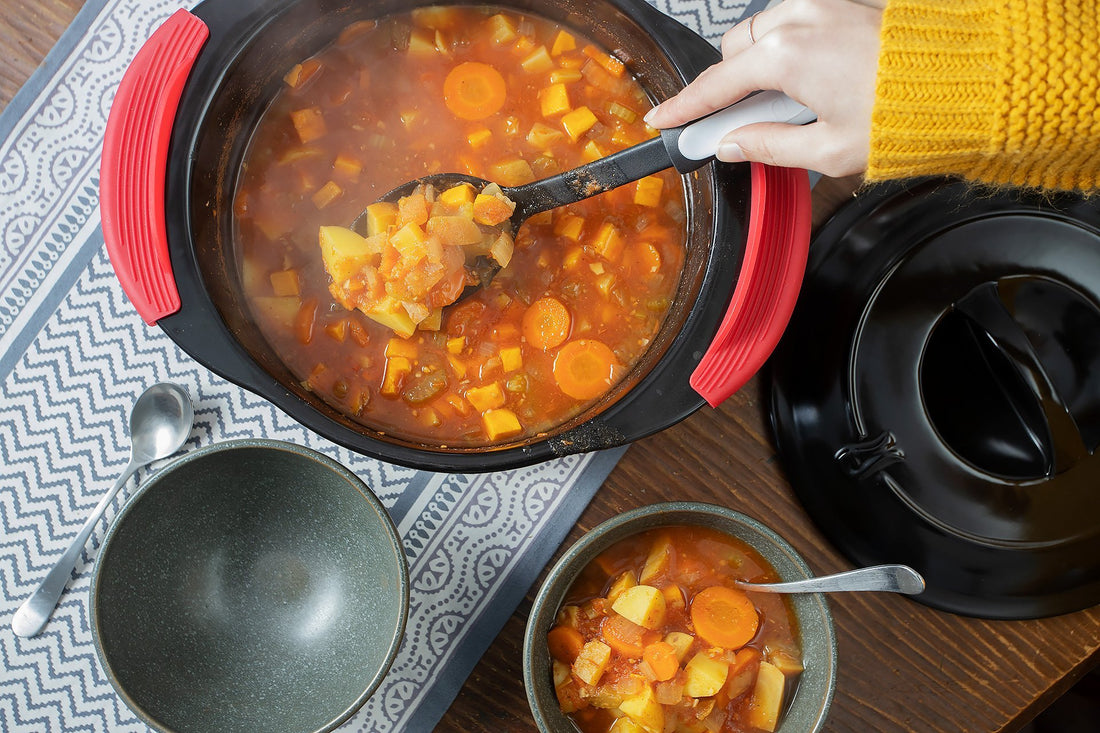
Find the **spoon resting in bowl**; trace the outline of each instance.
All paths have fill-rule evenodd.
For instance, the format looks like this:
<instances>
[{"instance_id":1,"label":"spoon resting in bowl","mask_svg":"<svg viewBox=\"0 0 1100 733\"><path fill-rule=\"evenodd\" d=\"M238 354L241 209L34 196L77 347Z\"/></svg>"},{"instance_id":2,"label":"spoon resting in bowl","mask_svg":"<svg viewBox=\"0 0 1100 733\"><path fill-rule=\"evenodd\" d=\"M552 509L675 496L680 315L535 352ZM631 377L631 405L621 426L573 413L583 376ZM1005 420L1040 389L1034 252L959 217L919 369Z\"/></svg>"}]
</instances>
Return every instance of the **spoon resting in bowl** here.
<instances>
[{"instance_id":1,"label":"spoon resting in bowl","mask_svg":"<svg viewBox=\"0 0 1100 733\"><path fill-rule=\"evenodd\" d=\"M764 90L711 115L679 127L666 129L654 138L557 175L518 186L502 187L485 179L458 173L436 173L403 183L366 208L350 227L321 227L320 242L325 268L333 281L332 294L344 308L357 309L406 338L426 319L440 319L442 309L486 287L511 258L513 239L525 221L535 215L591 197L673 167L684 175L714 160L720 141L731 131L758 122L804 124L815 119L813 112L780 92ZM480 217L478 208L484 198L493 210L492 216ZM443 215L435 216L437 195L448 204ZM465 219L456 215L465 206Z\"/></svg>"},{"instance_id":2,"label":"spoon resting in bowl","mask_svg":"<svg viewBox=\"0 0 1100 733\"><path fill-rule=\"evenodd\" d=\"M757 584L739 581L735 585L745 591L772 593L796 593L870 591L902 593L908 595L917 595L925 590L925 582L922 576L910 567L903 565L880 565L797 581L777 583Z\"/></svg>"}]
</instances>

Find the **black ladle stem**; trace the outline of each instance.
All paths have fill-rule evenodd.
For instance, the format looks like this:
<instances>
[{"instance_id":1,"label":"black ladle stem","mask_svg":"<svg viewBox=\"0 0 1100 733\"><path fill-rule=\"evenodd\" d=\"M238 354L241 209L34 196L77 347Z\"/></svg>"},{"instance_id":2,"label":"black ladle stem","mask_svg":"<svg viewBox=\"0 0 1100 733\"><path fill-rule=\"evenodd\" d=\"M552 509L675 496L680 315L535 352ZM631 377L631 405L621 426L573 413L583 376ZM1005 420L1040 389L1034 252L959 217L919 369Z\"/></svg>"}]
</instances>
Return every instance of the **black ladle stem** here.
<instances>
[{"instance_id":1,"label":"black ladle stem","mask_svg":"<svg viewBox=\"0 0 1100 733\"><path fill-rule=\"evenodd\" d=\"M714 159L719 143L726 134L745 125L761 122L804 124L817 119L812 111L779 92L768 91L755 94L711 115L679 127L662 130L659 136L560 174L519 186L502 188L503 194L517 204L510 221L514 233L532 215L580 201L672 167L683 174L696 170ZM466 181L479 190L491 182L484 179L458 173L442 173L429 175L403 184L384 195L380 200L396 203L399 199L410 194L421 184L430 184L440 191ZM501 267L491 258L480 258L476 271L481 285L468 287L461 295L461 299L489 283ZM365 216L360 215L351 227L365 235Z\"/></svg>"}]
</instances>

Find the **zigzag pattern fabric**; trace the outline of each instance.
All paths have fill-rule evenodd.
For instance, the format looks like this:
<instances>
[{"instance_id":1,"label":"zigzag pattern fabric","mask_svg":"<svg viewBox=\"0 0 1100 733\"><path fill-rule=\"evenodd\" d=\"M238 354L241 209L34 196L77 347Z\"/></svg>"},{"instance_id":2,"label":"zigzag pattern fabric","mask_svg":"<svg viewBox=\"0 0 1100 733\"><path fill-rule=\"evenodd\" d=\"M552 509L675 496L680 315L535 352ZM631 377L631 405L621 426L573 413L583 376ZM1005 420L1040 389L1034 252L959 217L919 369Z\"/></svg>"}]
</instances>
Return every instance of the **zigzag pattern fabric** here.
<instances>
[{"instance_id":1,"label":"zigzag pattern fabric","mask_svg":"<svg viewBox=\"0 0 1100 733\"><path fill-rule=\"evenodd\" d=\"M144 39L175 10L193 4L174 0L89 0L43 66L0 117L0 619L0 731L37 733L72 730L125 732L147 730L113 691L93 652L88 613L88 583L104 525L98 527L52 620L41 635L29 640L14 636L7 621L70 542L95 504L125 466L129 455L128 415L136 395L155 381L174 381L188 388L196 407L196 424L185 450L233 438L264 436L306 445L336 458L373 487L398 525L410 565L412 596L405 641L381 688L344 729L359 731L431 730L472 668L566 534L622 451L568 458L517 471L480 476L429 474L386 464L349 452L307 431L269 403L218 378L194 362L156 329L145 326L127 301L107 260L99 227L98 171L103 129L116 86ZM653 4L715 42L738 19L767 5L767 0L658 0ZM167 463L160 462L136 475L139 483ZM109 521L124 500L125 493L108 512Z\"/></svg>"}]
</instances>

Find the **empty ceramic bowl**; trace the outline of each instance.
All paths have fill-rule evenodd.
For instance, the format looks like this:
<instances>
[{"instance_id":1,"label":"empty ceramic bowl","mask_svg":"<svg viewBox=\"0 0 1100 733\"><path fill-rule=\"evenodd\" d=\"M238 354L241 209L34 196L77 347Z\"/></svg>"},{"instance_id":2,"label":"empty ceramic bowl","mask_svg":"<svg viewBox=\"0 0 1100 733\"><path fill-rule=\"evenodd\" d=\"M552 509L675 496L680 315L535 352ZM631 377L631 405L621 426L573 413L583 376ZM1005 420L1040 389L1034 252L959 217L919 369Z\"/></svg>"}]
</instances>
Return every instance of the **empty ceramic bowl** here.
<instances>
[{"instance_id":1,"label":"empty ceramic bowl","mask_svg":"<svg viewBox=\"0 0 1100 733\"><path fill-rule=\"evenodd\" d=\"M100 661L121 697L147 725L162 731L266 731L329 731L350 717L370 696L391 664L402 637L408 609L408 570L399 537L383 506L366 485L340 464L314 451L283 442L244 439L212 445L185 456L152 477L125 505L109 530L96 563L90 591L93 638Z\"/></svg>"},{"instance_id":2,"label":"empty ceramic bowl","mask_svg":"<svg viewBox=\"0 0 1100 733\"><path fill-rule=\"evenodd\" d=\"M724 507L700 503L675 502L652 505L627 512L596 526L570 548L550 570L535 599L527 625L524 644L524 679L528 699L538 728L545 733L575 733L579 727L562 711L556 687L561 684L563 699L575 701L585 699L568 689L591 671L590 659L581 667L575 661L571 667L553 659L548 642L548 632L557 625L575 625L583 631L599 631L595 641L613 648L607 670L639 662L628 654L616 655L630 644L652 644L648 641L631 639L619 624L611 623L617 609L627 618L632 611L616 601L609 612L607 600L630 595L622 590L623 567L634 567L628 560L637 550L647 563L626 587L637 580L644 585L652 553L647 556L644 548L657 546L649 538L665 535L674 546L688 533L665 532L641 533L684 526L714 530L750 546L782 582L812 577L809 567L785 540L756 520ZM676 677L664 677L669 687L660 690L662 676L653 674L653 669L637 665L638 683L614 671L615 681L595 690L587 711L598 726L600 717L625 717L629 723L623 730L659 731L670 718L681 714L668 706L658 715L652 703L673 693L669 690L681 684L685 696L700 682L700 676L683 685L694 656L713 656L729 667L712 691L699 689L694 698L684 697L685 705L695 699L693 710L701 710L700 719L692 720L689 727L706 731L740 729L723 727L727 710L741 714L735 701L738 697L755 695L754 683L747 683L739 693L733 690L738 674L732 647L723 653L713 649L714 642L703 638L704 628L697 624L685 628L699 638L682 652ZM748 644L765 647L756 659L766 658L771 666L796 670L778 678L783 697L776 730L782 733L809 733L822 729L834 693L837 668L836 641L831 614L821 594L786 595L801 655L791 664L770 656L773 651L766 648L767 611L760 611L764 620ZM669 571L660 571L650 587L662 586L663 596L678 604L680 616L696 620L694 605L705 593L679 588L677 573L697 573L696 577L718 577L700 569L699 557L686 551L669 553ZM579 578L584 588L578 595L605 598L596 604L573 605L558 618L564 601ZM617 545L631 549L603 555L597 568L582 575L582 570L605 551ZM714 558L727 551L711 537L708 551ZM754 603L774 603L783 596L768 594L749 594L770 597L767 601L758 598ZM649 625L659 640L667 630L663 624ZM725 626L709 632L721 637ZM669 632L662 640L676 644ZM598 706L612 710L608 713L591 709ZM667 618L674 617L670 604ZM616 696L631 699L621 703ZM711 618L730 619L719 614ZM670 595L669 586L678 586ZM608 586L600 592L600 582ZM798 674L797 662L804 668ZM760 671L755 679L766 676Z\"/></svg>"}]
</instances>

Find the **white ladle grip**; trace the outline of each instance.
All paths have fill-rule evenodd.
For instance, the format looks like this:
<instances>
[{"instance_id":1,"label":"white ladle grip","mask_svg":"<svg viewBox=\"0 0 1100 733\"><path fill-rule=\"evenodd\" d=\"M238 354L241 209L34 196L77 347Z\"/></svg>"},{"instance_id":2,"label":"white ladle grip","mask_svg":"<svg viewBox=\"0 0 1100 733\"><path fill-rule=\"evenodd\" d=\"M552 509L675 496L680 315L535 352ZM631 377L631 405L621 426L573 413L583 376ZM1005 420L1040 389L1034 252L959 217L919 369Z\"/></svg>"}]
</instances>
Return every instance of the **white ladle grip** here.
<instances>
[{"instance_id":1,"label":"white ladle grip","mask_svg":"<svg viewBox=\"0 0 1100 733\"><path fill-rule=\"evenodd\" d=\"M691 161L705 161L715 156L720 142L729 132L747 125L763 122L775 122L799 125L814 121L817 115L809 109L779 91L762 91L709 116L691 123L681 128L677 142L678 153Z\"/></svg>"}]
</instances>

